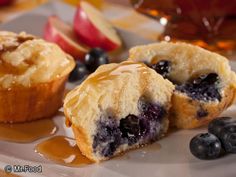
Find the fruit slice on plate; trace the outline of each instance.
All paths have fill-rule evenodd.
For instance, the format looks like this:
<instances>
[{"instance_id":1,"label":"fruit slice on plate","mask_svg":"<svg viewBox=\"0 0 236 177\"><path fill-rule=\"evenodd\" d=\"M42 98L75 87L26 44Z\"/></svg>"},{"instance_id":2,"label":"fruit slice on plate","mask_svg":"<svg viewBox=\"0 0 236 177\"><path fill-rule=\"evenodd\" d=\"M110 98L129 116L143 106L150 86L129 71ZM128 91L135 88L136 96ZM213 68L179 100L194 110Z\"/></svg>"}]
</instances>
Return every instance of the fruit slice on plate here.
<instances>
[{"instance_id":1,"label":"fruit slice on plate","mask_svg":"<svg viewBox=\"0 0 236 177\"><path fill-rule=\"evenodd\" d=\"M14 0L0 0L0 6L4 6L9 5L14 2L12 1Z\"/></svg>"},{"instance_id":2,"label":"fruit slice on plate","mask_svg":"<svg viewBox=\"0 0 236 177\"><path fill-rule=\"evenodd\" d=\"M73 28L69 25L60 20L59 18L55 16L50 16L52 17L49 17L46 25L44 31L44 39L48 41L53 42L57 44L66 52L71 55L76 59L80 59L82 60L84 59L84 55L88 52L88 48L81 44L77 41L77 38L74 33Z\"/></svg>"},{"instance_id":3,"label":"fruit slice on plate","mask_svg":"<svg viewBox=\"0 0 236 177\"><path fill-rule=\"evenodd\" d=\"M76 33L79 38L79 40L91 47L93 48L95 47L99 47L107 51L110 51L119 48L121 45L121 41L116 31L112 25L98 10L88 3L83 1L82 1L78 7L74 18L74 29Z\"/></svg>"}]
</instances>

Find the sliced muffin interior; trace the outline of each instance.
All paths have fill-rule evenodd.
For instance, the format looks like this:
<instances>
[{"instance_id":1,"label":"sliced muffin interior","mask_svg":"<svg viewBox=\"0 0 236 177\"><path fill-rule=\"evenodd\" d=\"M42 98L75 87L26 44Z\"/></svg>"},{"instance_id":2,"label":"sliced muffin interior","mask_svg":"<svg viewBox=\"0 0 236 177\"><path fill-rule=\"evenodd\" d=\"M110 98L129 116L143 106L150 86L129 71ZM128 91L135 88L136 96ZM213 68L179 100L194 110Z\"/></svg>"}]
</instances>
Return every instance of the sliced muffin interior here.
<instances>
[{"instance_id":1,"label":"sliced muffin interior","mask_svg":"<svg viewBox=\"0 0 236 177\"><path fill-rule=\"evenodd\" d=\"M228 60L224 57L215 53L208 51L199 47L184 43L174 43L162 42L148 45L139 46L135 47L130 50L129 60L143 62L165 78L171 81L175 86L175 90L173 98L174 102L173 108L174 110L173 115L178 117L182 116L181 121L189 119L189 124L195 117L195 120L206 116L206 120L199 120L199 124L193 125L177 126L182 128L199 126L208 122L210 118L221 112L234 102L236 83L236 78L235 74L231 69L229 65ZM183 105L182 110L176 109L176 104ZM211 113L218 106L219 110L215 114ZM194 106L196 110L193 111ZM210 105L213 107L208 107ZM185 111L185 113L180 114Z\"/></svg>"}]
</instances>

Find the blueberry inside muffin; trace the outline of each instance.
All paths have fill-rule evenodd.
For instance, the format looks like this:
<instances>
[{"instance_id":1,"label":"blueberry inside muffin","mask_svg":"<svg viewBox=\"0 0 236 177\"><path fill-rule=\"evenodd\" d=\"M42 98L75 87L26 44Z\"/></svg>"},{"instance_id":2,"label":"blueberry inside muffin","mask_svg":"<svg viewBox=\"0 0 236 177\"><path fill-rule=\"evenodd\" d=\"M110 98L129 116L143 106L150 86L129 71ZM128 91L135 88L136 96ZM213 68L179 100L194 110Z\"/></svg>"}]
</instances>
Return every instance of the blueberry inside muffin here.
<instances>
[{"instance_id":1,"label":"blueberry inside muffin","mask_svg":"<svg viewBox=\"0 0 236 177\"><path fill-rule=\"evenodd\" d=\"M213 101L218 100L216 101L221 101L222 95L221 97L219 85L220 81L218 74L214 73L209 73L207 74L203 74L193 79L191 79L185 83L181 85L177 85L175 89L179 91L185 93L190 97L193 99L200 100L209 101Z\"/></svg>"},{"instance_id":2,"label":"blueberry inside muffin","mask_svg":"<svg viewBox=\"0 0 236 177\"><path fill-rule=\"evenodd\" d=\"M138 107L139 115L130 114L125 117L120 119L120 121L116 121L116 119L110 117L106 118L101 118L97 123L97 133L94 135L93 148L94 153L98 153L102 156L107 157L111 157L119 146L126 145L131 146L138 143L140 144L144 144L152 142L156 140L161 136L162 131L161 131L163 124L163 119L166 115L166 111L162 105L149 103L147 102L139 101Z\"/></svg>"},{"instance_id":3,"label":"blueberry inside muffin","mask_svg":"<svg viewBox=\"0 0 236 177\"><path fill-rule=\"evenodd\" d=\"M149 65L150 64L146 64L151 68L154 69L157 73L161 74L164 78L168 78L168 76L171 70L171 61L165 60L161 60L157 62L157 63Z\"/></svg>"},{"instance_id":4,"label":"blueberry inside muffin","mask_svg":"<svg viewBox=\"0 0 236 177\"><path fill-rule=\"evenodd\" d=\"M176 90L185 93L190 97L193 99L207 101L212 101L216 100L220 101L221 99L220 90L219 86L220 80L219 75L216 73L211 73L201 74L197 76L190 78L189 80L182 84L175 83L175 82L172 78L168 77L171 71L171 61L167 60L161 60L154 64L147 64L150 68L154 69L157 73L161 74L163 77L168 79L172 81L176 86Z\"/></svg>"}]
</instances>

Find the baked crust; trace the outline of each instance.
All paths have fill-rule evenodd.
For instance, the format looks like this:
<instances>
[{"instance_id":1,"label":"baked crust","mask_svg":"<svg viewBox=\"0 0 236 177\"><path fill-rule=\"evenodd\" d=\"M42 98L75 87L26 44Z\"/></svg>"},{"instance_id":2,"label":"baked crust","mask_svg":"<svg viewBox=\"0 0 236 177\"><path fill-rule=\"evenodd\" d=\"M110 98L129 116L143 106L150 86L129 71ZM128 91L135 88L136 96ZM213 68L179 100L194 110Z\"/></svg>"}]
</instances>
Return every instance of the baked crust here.
<instances>
[{"instance_id":1,"label":"baked crust","mask_svg":"<svg viewBox=\"0 0 236 177\"><path fill-rule=\"evenodd\" d=\"M77 145L82 153L84 155L91 160L95 162L99 162L95 156L94 157L93 151L91 146L92 142L89 142L89 138L86 135L86 131L81 127L76 127L73 125L72 124L72 128L76 141Z\"/></svg>"},{"instance_id":2,"label":"baked crust","mask_svg":"<svg viewBox=\"0 0 236 177\"><path fill-rule=\"evenodd\" d=\"M221 90L220 92L222 97L221 101L210 101L206 102L199 100L192 99L185 94L179 91L175 90L172 99L172 104L170 118L170 125L175 126L179 128L187 129L196 128L205 125L210 121L219 115L234 102L236 93L236 77L235 72L231 71L230 67L226 58L217 54L206 50L199 47L188 44L182 43L172 43L163 42L140 46L130 49L130 54L128 60L145 62L151 64L164 59L171 61L173 65L173 71L170 72L170 79L178 83L185 83L192 75L208 72L214 72L218 74L221 79L220 86ZM197 112L201 110L205 111L205 115L197 116Z\"/></svg>"},{"instance_id":3,"label":"baked crust","mask_svg":"<svg viewBox=\"0 0 236 177\"><path fill-rule=\"evenodd\" d=\"M67 80L67 76L65 76L47 83L42 83L34 85L30 87L15 87L11 89L0 89L0 122L8 122L12 123L30 121L38 119L50 117L56 113L58 109L62 106L62 102L64 94L65 84Z\"/></svg>"}]
</instances>

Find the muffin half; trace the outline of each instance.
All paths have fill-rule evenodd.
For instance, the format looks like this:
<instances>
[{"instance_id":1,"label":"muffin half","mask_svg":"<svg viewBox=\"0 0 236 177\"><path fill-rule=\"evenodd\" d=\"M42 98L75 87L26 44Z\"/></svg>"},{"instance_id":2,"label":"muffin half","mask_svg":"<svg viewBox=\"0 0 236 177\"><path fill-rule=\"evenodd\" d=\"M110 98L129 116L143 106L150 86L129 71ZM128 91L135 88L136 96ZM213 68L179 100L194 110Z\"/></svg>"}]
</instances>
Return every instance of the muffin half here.
<instances>
[{"instance_id":1,"label":"muffin half","mask_svg":"<svg viewBox=\"0 0 236 177\"><path fill-rule=\"evenodd\" d=\"M68 75L75 65L74 60L70 56L66 54L55 44L49 43L30 35L23 33L18 34L4 31L0 31L0 36L0 122L21 122L34 120L51 116L55 113L62 104L62 100L64 92L65 85Z\"/></svg>"},{"instance_id":2,"label":"muffin half","mask_svg":"<svg viewBox=\"0 0 236 177\"><path fill-rule=\"evenodd\" d=\"M135 47L130 50L129 60L134 61L138 61L146 63L151 68L162 75L163 77L168 79L175 84L175 90L172 99L172 104L170 120L170 124L179 128L195 128L207 124L208 122L216 117L223 111L232 104L235 98L236 88L236 78L235 73L231 70L226 58L217 54L189 44L181 43L172 43L162 42L153 44Z\"/></svg>"},{"instance_id":3,"label":"muffin half","mask_svg":"<svg viewBox=\"0 0 236 177\"><path fill-rule=\"evenodd\" d=\"M167 114L170 106L171 97L174 87L170 82L142 63L124 62L120 64L110 64L101 66L92 74L79 86L67 94L64 104L64 111L66 116L72 127L78 145L82 153L93 161L99 161L108 159L122 152L154 141L160 138L167 131L169 122L167 118Z\"/></svg>"}]
</instances>

